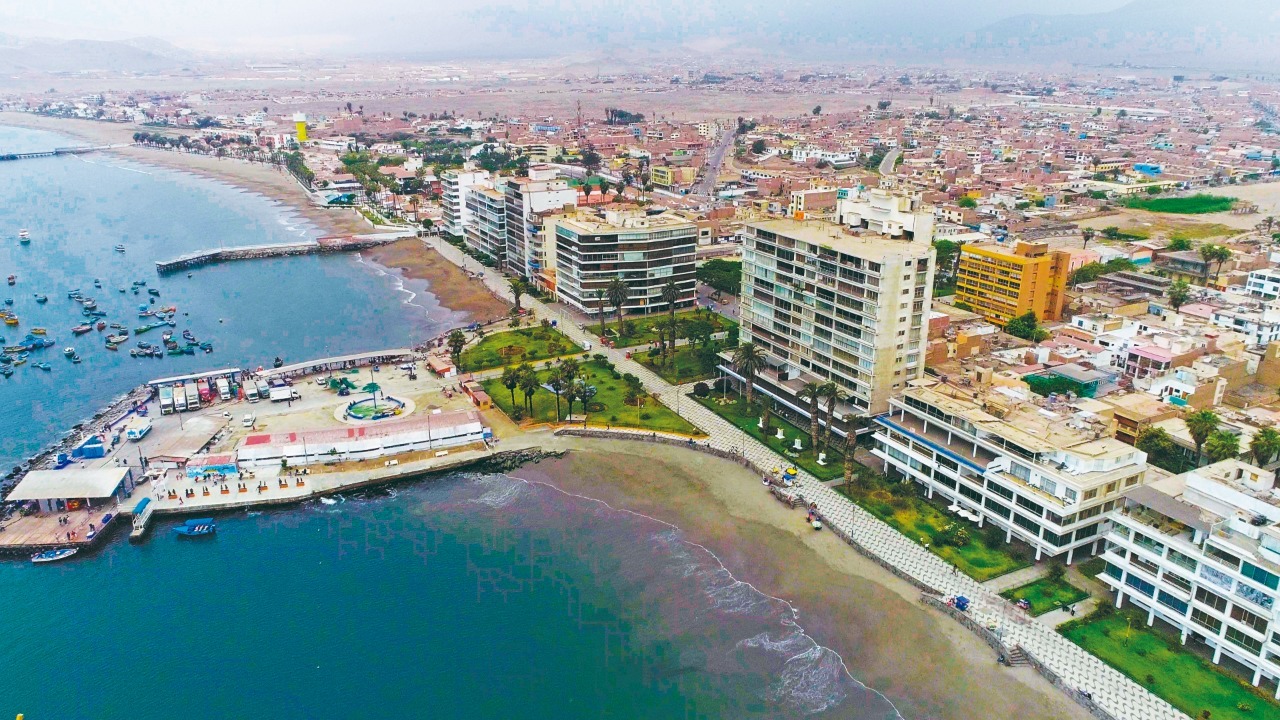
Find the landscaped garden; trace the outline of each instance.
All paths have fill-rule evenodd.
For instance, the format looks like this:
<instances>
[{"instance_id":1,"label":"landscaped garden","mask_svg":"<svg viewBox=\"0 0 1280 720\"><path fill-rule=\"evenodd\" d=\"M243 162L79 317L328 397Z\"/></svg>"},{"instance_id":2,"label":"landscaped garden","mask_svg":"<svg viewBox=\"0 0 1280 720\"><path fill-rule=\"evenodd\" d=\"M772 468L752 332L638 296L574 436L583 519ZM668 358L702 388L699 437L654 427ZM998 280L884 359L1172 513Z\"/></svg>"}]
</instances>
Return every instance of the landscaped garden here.
<instances>
[{"instance_id":1,"label":"landscaped garden","mask_svg":"<svg viewBox=\"0 0 1280 720\"><path fill-rule=\"evenodd\" d=\"M1072 585L1064 579L1060 565L1052 565L1050 575L1040 578L1022 586L1001 593L1002 597L1012 601L1025 600L1030 604L1029 613L1036 616L1079 602L1090 596L1088 592Z\"/></svg>"},{"instance_id":2,"label":"landscaped garden","mask_svg":"<svg viewBox=\"0 0 1280 720\"><path fill-rule=\"evenodd\" d=\"M535 362L583 352L572 340L553 327L545 326L535 326L496 333L484 337L476 344L464 350L461 355L461 366L464 371L471 372L525 362Z\"/></svg>"},{"instance_id":3,"label":"landscaped garden","mask_svg":"<svg viewBox=\"0 0 1280 720\"><path fill-rule=\"evenodd\" d=\"M659 339L658 324L669 322L670 316L665 313L639 317L631 317L623 316L620 330L618 322L608 321L605 327L605 336L611 340L615 347L623 348L654 343ZM691 332L697 333L699 329L705 330L707 334L736 330L738 326L736 322L708 309L696 309L677 312L675 318L678 324L677 338L689 338ZM736 333L730 332L730 344L737 344ZM598 323L593 329L599 331ZM705 323L708 327L704 328L700 325Z\"/></svg>"},{"instance_id":4,"label":"landscaped garden","mask_svg":"<svg viewBox=\"0 0 1280 720\"><path fill-rule=\"evenodd\" d=\"M1230 211L1237 199L1232 197L1203 194L1196 194L1191 196L1175 197L1132 197L1123 201L1123 205L1128 208L1162 213L1183 214L1204 214Z\"/></svg>"},{"instance_id":5,"label":"landscaped garden","mask_svg":"<svg viewBox=\"0 0 1280 720\"><path fill-rule=\"evenodd\" d=\"M586 405L586 417L590 425L635 428L653 431L678 433L693 436L704 435L697 428L645 392L634 375L620 375L602 355L581 364L575 379L595 392ZM552 387L552 375L556 366L547 367L545 362L536 369L526 366L525 370L533 373L537 380L537 385L516 382L511 388L499 377L481 381L485 390L502 411L517 422L551 423L564 420L570 413L569 393L563 388L558 402ZM579 416L583 414L581 399L573 402L572 413Z\"/></svg>"},{"instance_id":6,"label":"landscaped garden","mask_svg":"<svg viewBox=\"0 0 1280 720\"><path fill-rule=\"evenodd\" d=\"M820 479L827 480L843 477L843 457L838 451L843 443L842 439L833 436L824 465L817 464L818 455L813 449L808 426L802 428L785 419L772 415L769 422L770 432L766 435L759 426L761 414L758 398L755 404L748 406L742 397L732 392L724 393L713 391L705 397L694 399L772 450L786 457L794 464ZM794 448L794 443L798 438L801 442L802 450L797 452ZM777 439L777 433L781 429L784 439Z\"/></svg>"},{"instance_id":7,"label":"landscaped garden","mask_svg":"<svg viewBox=\"0 0 1280 720\"><path fill-rule=\"evenodd\" d=\"M718 354L724 347L721 343L714 342L696 347L692 345L679 346L668 358L663 358L660 353L653 351L646 353L633 354L633 358L673 385L678 385L717 377Z\"/></svg>"},{"instance_id":8,"label":"landscaped garden","mask_svg":"<svg viewBox=\"0 0 1280 720\"><path fill-rule=\"evenodd\" d=\"M1215 720L1244 720L1280 716L1280 703L1275 702L1268 693L1254 688L1249 682L1182 645L1178 632L1158 621L1152 628L1146 625L1146 613L1131 609L1118 611L1105 601L1097 611L1086 617L1066 623L1059 629L1062 634L1193 718L1211 718Z\"/></svg>"}]
</instances>

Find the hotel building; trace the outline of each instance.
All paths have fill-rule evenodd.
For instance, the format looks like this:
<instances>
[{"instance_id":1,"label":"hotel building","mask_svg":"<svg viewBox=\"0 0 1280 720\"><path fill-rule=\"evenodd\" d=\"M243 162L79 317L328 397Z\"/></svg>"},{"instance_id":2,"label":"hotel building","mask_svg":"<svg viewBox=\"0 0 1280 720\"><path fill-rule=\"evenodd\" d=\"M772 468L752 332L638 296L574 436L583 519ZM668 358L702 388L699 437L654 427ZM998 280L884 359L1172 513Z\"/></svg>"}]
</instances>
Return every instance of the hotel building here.
<instances>
[{"instance_id":1,"label":"hotel building","mask_svg":"<svg viewBox=\"0 0 1280 720\"><path fill-rule=\"evenodd\" d=\"M580 211L550 218L547 223L547 242L554 242L554 248L544 252L544 259L551 262L557 298L589 316L597 316L601 310L595 291L604 291L612 279L621 278L628 288L628 298L622 307L623 314L649 313L667 310L667 304L661 297L664 286L674 280L680 291L677 308L693 306L696 297L695 262L698 231L696 224L673 212L650 213L636 209L621 210ZM605 313L615 312L606 300Z\"/></svg>"},{"instance_id":2,"label":"hotel building","mask_svg":"<svg viewBox=\"0 0 1280 720\"><path fill-rule=\"evenodd\" d=\"M755 343L766 352L768 369L757 376L756 385L768 395L807 417L809 404L798 399L799 389L809 380L835 382L849 400L837 415L883 413L888 407L889 396L924 374L924 354L934 269L934 253L928 234L904 233L896 237L826 222L788 219L750 223L743 230L743 276L740 308L742 341ZM729 363L722 369L738 377Z\"/></svg>"},{"instance_id":3,"label":"hotel building","mask_svg":"<svg viewBox=\"0 0 1280 720\"><path fill-rule=\"evenodd\" d=\"M1219 663L1224 655L1250 670L1255 687L1264 677L1280 682L1280 511L1280 496L1273 473L1237 460L1228 460L1127 490L1122 506L1111 515L1111 527L1106 535L1105 572L1098 577L1116 591L1116 606L1129 603L1145 610L1149 626L1159 619L1179 630L1182 642L1202 642L1211 649L1213 662Z\"/></svg>"},{"instance_id":4,"label":"hotel building","mask_svg":"<svg viewBox=\"0 0 1280 720\"><path fill-rule=\"evenodd\" d=\"M955 299L965 303L990 322L1001 325L1032 310L1039 320L1055 321L1060 319L1065 299L1066 282L1069 274L1070 253L1058 250L1050 251L1047 243L1016 242L1012 248L997 244L967 244L962 246L958 267Z\"/></svg>"},{"instance_id":5,"label":"hotel building","mask_svg":"<svg viewBox=\"0 0 1280 720\"><path fill-rule=\"evenodd\" d=\"M1092 554L1100 550L1106 514L1121 503L1124 491L1143 485L1147 473L1146 453L1106 435L1106 423L1095 414L1079 411L1065 401L1053 401L1027 392L1024 386L993 386L989 370L979 369L976 382L963 387L932 379L917 382L890 401L891 411L876 418L873 453L885 461L888 476L909 479L923 486L930 498L940 494L954 512L983 526L992 522L1004 531L1006 540L1019 538L1034 547L1037 559L1065 554L1068 564L1081 552Z\"/></svg>"},{"instance_id":6,"label":"hotel building","mask_svg":"<svg viewBox=\"0 0 1280 720\"><path fill-rule=\"evenodd\" d=\"M578 191L561 178L555 168L534 165L529 168L528 177L504 178L497 185L504 195L507 237L504 270L542 284L543 268L546 264L542 233L542 216L548 213L572 210L577 205Z\"/></svg>"}]
</instances>

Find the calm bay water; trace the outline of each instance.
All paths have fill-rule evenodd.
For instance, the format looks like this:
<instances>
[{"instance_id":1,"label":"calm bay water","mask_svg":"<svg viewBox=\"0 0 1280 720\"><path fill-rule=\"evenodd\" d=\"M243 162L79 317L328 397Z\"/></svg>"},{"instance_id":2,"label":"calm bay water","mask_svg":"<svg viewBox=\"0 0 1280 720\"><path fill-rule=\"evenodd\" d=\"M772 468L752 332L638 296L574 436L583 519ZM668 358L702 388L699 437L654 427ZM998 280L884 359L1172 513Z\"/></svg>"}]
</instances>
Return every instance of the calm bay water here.
<instances>
[{"instance_id":1,"label":"calm bay water","mask_svg":"<svg viewBox=\"0 0 1280 720\"><path fill-rule=\"evenodd\" d=\"M146 545L111 544L97 557L56 566L0 564L0 598L9 634L0 649L0 713L25 712L30 720L121 717L150 720L194 712L207 717L336 718L386 717L503 718L894 718L892 706L848 677L838 656L803 635L789 606L733 579L714 557L665 524L504 476L455 476L398 488L384 495L220 519L218 536L206 541L178 541L161 521Z\"/></svg>"},{"instance_id":2,"label":"calm bay water","mask_svg":"<svg viewBox=\"0 0 1280 720\"><path fill-rule=\"evenodd\" d=\"M156 274L153 262L199 249L290 241L322 234L287 206L217 181L100 155L0 162L0 278L17 275L16 286L0 285L0 299L12 297L20 327L0 326L0 337L13 344L34 327L45 327L58 344L37 354L0 385L0 469L29 456L118 395L150 379L218 368L267 366L277 354L287 362L406 345L464 321L460 315L439 307L421 282L404 282L348 255L283 258L216 265L165 277ZM155 306L177 305L181 315L178 329L190 328L198 339L215 343L213 354L142 360L104 349L103 332L74 337L69 329L85 319L66 292L77 288L97 299L108 320L132 329L146 321L137 315L138 304L150 304L147 293L118 292L139 279L161 292ZM48 132L0 127L0 152L23 152L75 143ZM62 357L63 347L74 347L84 360L77 366ZM20 229L29 229L33 242L23 247L16 238ZM159 330L129 341L129 348L139 339L159 342ZM49 373L31 367L42 359L54 367ZM49 296L47 304L36 303L36 293ZM126 246L124 254L113 250L117 243Z\"/></svg>"},{"instance_id":3,"label":"calm bay water","mask_svg":"<svg viewBox=\"0 0 1280 720\"><path fill-rule=\"evenodd\" d=\"M131 545L118 538L95 554L51 567L0 559L0 614L6 634L0 648L0 717L23 712L29 720L124 717L157 720L193 713L208 717L339 718L388 717L557 718L895 718L891 704L850 678L840 658L805 635L790 606L734 579L708 551L686 542L676 528L543 486L494 475L436 478L378 494L221 518L216 538L180 543L161 521L146 544ZM155 276L154 260L210 246L278 242L319 234L284 206L217 182L103 156L0 163L0 275L18 274L16 287L0 286L0 298L12 296L23 326L0 331L11 342L39 324L59 341L46 352L51 374L23 367L0 385L0 468L26 457L120 393L149 379L210 368L261 364L405 345L465 319L437 305L423 283L407 284L351 257L307 257L221 265L165 278ZM116 292L136 279L162 291L158 305L178 304L183 326L216 345L213 355L142 361L104 350L98 333L71 338L80 310L65 294L77 287L96 296L112 321L137 326L136 306L148 296ZM0 152L41 149L70 143L49 133L0 128ZM76 367L60 356L63 346L75 346L85 361ZM31 246L17 244L18 228L31 230ZM35 304L33 293L48 294L48 305Z\"/></svg>"}]
</instances>

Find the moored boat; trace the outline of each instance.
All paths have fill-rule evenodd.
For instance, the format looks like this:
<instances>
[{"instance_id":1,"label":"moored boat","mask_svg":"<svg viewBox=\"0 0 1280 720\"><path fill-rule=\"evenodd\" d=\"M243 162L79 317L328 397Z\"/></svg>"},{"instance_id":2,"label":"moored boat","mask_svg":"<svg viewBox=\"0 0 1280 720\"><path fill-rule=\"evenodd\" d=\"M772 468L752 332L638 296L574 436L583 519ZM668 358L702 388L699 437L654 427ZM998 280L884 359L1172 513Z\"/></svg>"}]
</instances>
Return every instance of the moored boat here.
<instances>
[{"instance_id":1,"label":"moored boat","mask_svg":"<svg viewBox=\"0 0 1280 720\"><path fill-rule=\"evenodd\" d=\"M84 324L73 327L71 330L72 334L79 335L89 332L93 329L91 325Z\"/></svg>"},{"instance_id":2,"label":"moored boat","mask_svg":"<svg viewBox=\"0 0 1280 720\"><path fill-rule=\"evenodd\" d=\"M106 336L106 341L110 343L115 343L117 344L125 342L128 338L128 333L122 333L120 334L111 334Z\"/></svg>"},{"instance_id":3,"label":"moored boat","mask_svg":"<svg viewBox=\"0 0 1280 720\"><path fill-rule=\"evenodd\" d=\"M48 295L37 294L34 296L37 303L43 304L48 302Z\"/></svg>"},{"instance_id":4,"label":"moored boat","mask_svg":"<svg viewBox=\"0 0 1280 720\"><path fill-rule=\"evenodd\" d=\"M120 346L116 343L107 342L105 346L107 350L117 351Z\"/></svg>"},{"instance_id":5,"label":"moored boat","mask_svg":"<svg viewBox=\"0 0 1280 720\"><path fill-rule=\"evenodd\" d=\"M50 365L46 362L39 362L41 363L36 363L31 367L38 369L48 372L52 369Z\"/></svg>"},{"instance_id":6,"label":"moored boat","mask_svg":"<svg viewBox=\"0 0 1280 720\"><path fill-rule=\"evenodd\" d=\"M25 245L30 243L30 235L28 229L20 229L18 234L18 238L20 243Z\"/></svg>"},{"instance_id":7,"label":"moored boat","mask_svg":"<svg viewBox=\"0 0 1280 720\"><path fill-rule=\"evenodd\" d=\"M78 552L78 548L60 548L62 549L49 550L34 554L31 558L31 562L36 564L45 563L49 563L64 560L74 555Z\"/></svg>"},{"instance_id":8,"label":"moored boat","mask_svg":"<svg viewBox=\"0 0 1280 720\"><path fill-rule=\"evenodd\" d=\"M47 329L42 327L33 327L30 331L31 334L36 335L47 335Z\"/></svg>"},{"instance_id":9,"label":"moored boat","mask_svg":"<svg viewBox=\"0 0 1280 720\"><path fill-rule=\"evenodd\" d=\"M174 532L181 537L194 537L207 536L216 533L216 525L213 518L202 518L198 519L191 519L174 528Z\"/></svg>"},{"instance_id":10,"label":"moored boat","mask_svg":"<svg viewBox=\"0 0 1280 720\"><path fill-rule=\"evenodd\" d=\"M8 285L12 286L16 284L16 275L10 274L7 279Z\"/></svg>"},{"instance_id":11,"label":"moored boat","mask_svg":"<svg viewBox=\"0 0 1280 720\"><path fill-rule=\"evenodd\" d=\"M107 326L106 322L99 320L95 325L95 329L99 331L105 330Z\"/></svg>"},{"instance_id":12,"label":"moored boat","mask_svg":"<svg viewBox=\"0 0 1280 720\"><path fill-rule=\"evenodd\" d=\"M122 244L118 244L114 246L114 250L118 252L125 252L125 246Z\"/></svg>"}]
</instances>

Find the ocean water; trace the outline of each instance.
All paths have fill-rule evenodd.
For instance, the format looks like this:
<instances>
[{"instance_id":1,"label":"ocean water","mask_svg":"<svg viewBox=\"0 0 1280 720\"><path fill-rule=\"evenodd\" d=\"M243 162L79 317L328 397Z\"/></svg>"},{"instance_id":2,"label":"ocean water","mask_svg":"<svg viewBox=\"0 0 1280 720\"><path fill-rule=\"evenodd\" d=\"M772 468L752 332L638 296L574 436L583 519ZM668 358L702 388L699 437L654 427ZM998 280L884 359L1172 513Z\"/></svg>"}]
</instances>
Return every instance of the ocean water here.
<instances>
[{"instance_id":1,"label":"ocean water","mask_svg":"<svg viewBox=\"0 0 1280 720\"><path fill-rule=\"evenodd\" d=\"M24 712L29 720L116 717L150 720L194 713L207 717L338 718L392 717L491 718L896 718L891 704L850 677L839 656L806 635L793 607L734 578L712 554L666 524L549 487L499 475L455 475L325 504L221 518L216 538L181 542L159 521L146 544L112 543L96 557L46 567L6 560L0 564L0 601L9 629L0 649L0 715Z\"/></svg>"},{"instance_id":2,"label":"ocean water","mask_svg":"<svg viewBox=\"0 0 1280 720\"><path fill-rule=\"evenodd\" d=\"M0 473L36 451L122 393L150 379L218 368L267 366L277 355L291 361L407 345L465 321L465 316L440 307L423 283L403 280L351 255L313 256L227 263L160 278L153 263L197 249L290 241L323 233L288 207L263 196L206 178L98 154L0 163L0 279L16 274L16 286L0 285L0 301L11 297L20 327L0 326L0 337L14 344L33 327L45 327L58 344L33 356L0 386ZM138 304L151 305L148 293L118 292L139 279L161 292L154 306L177 305L180 315L178 329L189 328L199 340L214 342L214 353L141 360L105 349L104 332L74 337L69 329L83 321L78 304L66 297L76 287L98 300L108 322L120 322L131 330L145 321L137 316ZM0 126L0 153L31 151L77 143L49 132ZM75 366L62 356L63 347L74 347L84 361ZM159 329L129 341L159 342ZM16 237L25 227L33 241L22 247ZM31 367L42 359L54 367L49 373ZM49 296L47 304L37 304L35 293ZM117 243L126 246L124 254L112 250Z\"/></svg>"}]
</instances>

